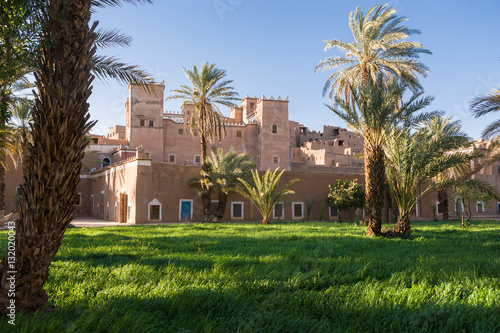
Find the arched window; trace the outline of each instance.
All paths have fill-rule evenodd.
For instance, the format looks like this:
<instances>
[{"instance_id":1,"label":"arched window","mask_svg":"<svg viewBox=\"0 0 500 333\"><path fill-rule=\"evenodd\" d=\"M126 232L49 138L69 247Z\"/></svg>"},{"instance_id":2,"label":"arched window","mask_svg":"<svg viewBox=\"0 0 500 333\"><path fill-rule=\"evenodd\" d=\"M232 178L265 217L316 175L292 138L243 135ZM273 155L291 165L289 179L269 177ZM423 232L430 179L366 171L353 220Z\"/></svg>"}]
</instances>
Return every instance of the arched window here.
<instances>
[{"instance_id":1,"label":"arched window","mask_svg":"<svg viewBox=\"0 0 500 333\"><path fill-rule=\"evenodd\" d=\"M275 133L276 135L277 131L277 125L273 125L272 128L272 133Z\"/></svg>"},{"instance_id":2,"label":"arched window","mask_svg":"<svg viewBox=\"0 0 500 333\"><path fill-rule=\"evenodd\" d=\"M102 160L101 167L103 168L109 166L111 164L111 160L107 157L104 157Z\"/></svg>"}]
</instances>

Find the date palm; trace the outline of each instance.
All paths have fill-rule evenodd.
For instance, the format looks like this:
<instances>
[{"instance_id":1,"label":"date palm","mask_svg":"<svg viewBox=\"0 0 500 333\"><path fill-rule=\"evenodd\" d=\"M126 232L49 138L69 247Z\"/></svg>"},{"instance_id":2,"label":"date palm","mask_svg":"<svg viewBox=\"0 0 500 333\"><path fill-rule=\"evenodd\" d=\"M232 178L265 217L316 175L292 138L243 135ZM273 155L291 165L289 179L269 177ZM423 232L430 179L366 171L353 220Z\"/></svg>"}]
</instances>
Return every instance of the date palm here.
<instances>
[{"instance_id":1,"label":"date palm","mask_svg":"<svg viewBox=\"0 0 500 333\"><path fill-rule=\"evenodd\" d=\"M470 108L476 118L490 113L500 111L500 90L495 88L491 93L484 95L479 96L474 99L471 104ZM500 119L493 122L486 127L482 134L482 137L489 138L500 135Z\"/></svg>"},{"instance_id":2,"label":"date palm","mask_svg":"<svg viewBox=\"0 0 500 333\"><path fill-rule=\"evenodd\" d=\"M8 277L16 277L16 309L36 309L48 302L48 296L43 287L49 275L50 265L61 244L64 233L71 220L77 199L76 189L80 179L81 161L85 153L88 142L85 136L95 123L89 121L88 104L93 77L91 73L93 67L92 58L95 54L96 22L89 28L91 12L91 2L106 5L121 3L120 1L102 0L51 0L42 2L42 13L41 51L35 73L35 81L37 89L33 111L32 142L29 146L29 154L27 160L28 173L20 190L19 207L20 220L16 223L14 262L9 259L10 253L5 256L0 267L0 311L5 312L10 301Z\"/></svg>"},{"instance_id":3,"label":"date palm","mask_svg":"<svg viewBox=\"0 0 500 333\"><path fill-rule=\"evenodd\" d=\"M236 192L236 189L241 187L241 183L238 178L248 181L251 174L250 170L254 168L256 164L252 160L252 155L234 152L228 153L224 153L222 149L218 148L212 147L210 159L210 172L208 175L210 185L216 189L218 197L218 204L214 215L214 222L219 222L223 218L227 203L228 197L231 192Z\"/></svg>"},{"instance_id":4,"label":"date palm","mask_svg":"<svg viewBox=\"0 0 500 333\"><path fill-rule=\"evenodd\" d=\"M232 80L225 80L226 71L216 68L214 64L204 63L199 71L195 64L191 70L184 69L184 72L190 82L191 86L183 85L178 89L172 90L174 94L166 100L179 99L183 100L183 105L193 105L192 109L188 108L184 115L184 125L187 133L188 127L193 137L197 131L200 139L201 155L202 164L201 167L201 183L202 185L201 196L203 207L203 215L202 222L207 223L210 218L210 198L211 192L209 187L205 185L209 182L207 176L210 171L210 167L207 157L207 142L215 142L215 139L221 140L225 134L225 129L223 121L223 117L218 107L220 105L231 107L237 99L238 93L234 92L231 86Z\"/></svg>"},{"instance_id":5,"label":"date palm","mask_svg":"<svg viewBox=\"0 0 500 333\"><path fill-rule=\"evenodd\" d=\"M242 184L244 188L242 189L237 189L237 192L252 202L263 216L262 224L270 224L269 218L275 206L284 195L296 193L290 188L302 179L293 179L284 184L282 188L278 189L279 183L284 170L278 173L279 167L273 171L267 170L261 177L256 169L251 170L253 185L240 177L239 180Z\"/></svg>"},{"instance_id":6,"label":"date palm","mask_svg":"<svg viewBox=\"0 0 500 333\"><path fill-rule=\"evenodd\" d=\"M363 136L364 142L366 205L366 212L368 220L368 235L381 235L382 214L386 181L385 174L385 155L384 150L387 134L394 127L402 124L407 127L431 115L429 114L414 115L418 111L430 104L433 98L429 97L420 98L421 93L413 94L407 102L402 103L402 96L409 85L394 81L387 87L382 75L378 75L374 82L370 76L358 90L352 89L352 99L347 101L337 97L335 106L326 106L348 124L351 129Z\"/></svg>"},{"instance_id":7,"label":"date palm","mask_svg":"<svg viewBox=\"0 0 500 333\"><path fill-rule=\"evenodd\" d=\"M408 128L395 127L388 133L385 148L387 159L387 174L388 182L393 192L399 211L399 217L394 230L395 235L409 236L411 232L410 213L417 203L424 197L438 188L447 187L458 183L487 192L493 195L494 191L491 185L481 180L470 179L467 175L457 178L435 178L440 174L455 167L468 164L475 158L475 154L467 152L468 138L462 131L459 122L452 122L450 118L434 117L421 122L417 131L413 132Z\"/></svg>"},{"instance_id":8,"label":"date palm","mask_svg":"<svg viewBox=\"0 0 500 333\"><path fill-rule=\"evenodd\" d=\"M400 80L407 84L416 91L422 90L417 75L427 76L429 69L418 60L421 53L432 54L429 50L423 48L420 43L406 40L412 35L421 33L420 31L401 25L409 18L396 16L396 10L387 5L378 5L369 9L366 16L358 6L354 12L349 12L349 25L355 41L349 43L336 39L325 41L325 51L335 48L345 52L345 56L339 56L323 60L316 67L315 71L336 70L328 77L323 90L323 97L328 93L329 99L340 98L343 94L346 99L351 97L352 90L357 88L361 84L365 84L370 76L374 82L377 75L382 74L383 80L386 86Z\"/></svg>"}]
</instances>

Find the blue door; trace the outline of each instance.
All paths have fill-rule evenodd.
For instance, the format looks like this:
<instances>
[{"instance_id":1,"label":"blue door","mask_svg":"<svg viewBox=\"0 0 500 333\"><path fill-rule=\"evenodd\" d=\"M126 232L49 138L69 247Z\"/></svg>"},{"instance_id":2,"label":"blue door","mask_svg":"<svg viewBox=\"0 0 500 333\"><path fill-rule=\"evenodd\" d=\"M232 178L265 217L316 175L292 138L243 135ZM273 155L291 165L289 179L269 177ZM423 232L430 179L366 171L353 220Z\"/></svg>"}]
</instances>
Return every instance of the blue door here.
<instances>
[{"instance_id":1,"label":"blue door","mask_svg":"<svg viewBox=\"0 0 500 333\"><path fill-rule=\"evenodd\" d=\"M191 220L191 208L192 202L190 201L182 201L181 204L181 220Z\"/></svg>"}]
</instances>

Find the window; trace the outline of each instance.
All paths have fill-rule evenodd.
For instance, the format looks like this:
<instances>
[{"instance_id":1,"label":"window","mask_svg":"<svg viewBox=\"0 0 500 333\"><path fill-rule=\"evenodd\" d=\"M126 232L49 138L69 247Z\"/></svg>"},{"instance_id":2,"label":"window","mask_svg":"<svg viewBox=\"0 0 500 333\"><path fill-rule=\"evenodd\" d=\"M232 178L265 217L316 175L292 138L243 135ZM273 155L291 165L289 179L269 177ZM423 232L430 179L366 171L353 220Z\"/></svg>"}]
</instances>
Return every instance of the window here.
<instances>
[{"instance_id":1,"label":"window","mask_svg":"<svg viewBox=\"0 0 500 333\"><path fill-rule=\"evenodd\" d=\"M272 128L272 133L276 134L277 132L277 125L273 125Z\"/></svg>"},{"instance_id":2,"label":"window","mask_svg":"<svg viewBox=\"0 0 500 333\"><path fill-rule=\"evenodd\" d=\"M199 155L195 155L195 164L197 165L201 165L201 156Z\"/></svg>"},{"instance_id":3,"label":"window","mask_svg":"<svg viewBox=\"0 0 500 333\"><path fill-rule=\"evenodd\" d=\"M255 107L255 103L250 103L250 109L254 109Z\"/></svg>"},{"instance_id":4,"label":"window","mask_svg":"<svg viewBox=\"0 0 500 333\"><path fill-rule=\"evenodd\" d=\"M217 209L219 202L218 200L212 200L210 203L210 214L213 215L214 215Z\"/></svg>"},{"instance_id":5,"label":"window","mask_svg":"<svg viewBox=\"0 0 500 333\"><path fill-rule=\"evenodd\" d=\"M438 200L436 203L436 210L437 214L441 214L443 213L443 209L440 203L439 202Z\"/></svg>"},{"instance_id":6,"label":"window","mask_svg":"<svg viewBox=\"0 0 500 333\"><path fill-rule=\"evenodd\" d=\"M111 164L111 160L107 157L106 157L102 159L101 168L104 168L110 165Z\"/></svg>"},{"instance_id":7,"label":"window","mask_svg":"<svg viewBox=\"0 0 500 333\"><path fill-rule=\"evenodd\" d=\"M141 119L140 121L140 125L141 127L145 126L145 122L144 119Z\"/></svg>"},{"instance_id":8,"label":"window","mask_svg":"<svg viewBox=\"0 0 500 333\"><path fill-rule=\"evenodd\" d=\"M183 129L181 127L179 130L178 128L178 133L179 135L183 135L184 133Z\"/></svg>"},{"instance_id":9,"label":"window","mask_svg":"<svg viewBox=\"0 0 500 333\"><path fill-rule=\"evenodd\" d=\"M279 164L279 156L273 156L273 164Z\"/></svg>"},{"instance_id":10,"label":"window","mask_svg":"<svg viewBox=\"0 0 500 333\"><path fill-rule=\"evenodd\" d=\"M257 156L257 164L260 165L260 156Z\"/></svg>"},{"instance_id":11,"label":"window","mask_svg":"<svg viewBox=\"0 0 500 333\"><path fill-rule=\"evenodd\" d=\"M98 138L92 138L91 140L92 144L98 144Z\"/></svg>"},{"instance_id":12,"label":"window","mask_svg":"<svg viewBox=\"0 0 500 333\"><path fill-rule=\"evenodd\" d=\"M80 206L81 204L81 193L78 193L77 195L77 199L76 206ZM16 187L16 189L16 195L18 192Z\"/></svg>"},{"instance_id":13,"label":"window","mask_svg":"<svg viewBox=\"0 0 500 333\"><path fill-rule=\"evenodd\" d=\"M149 120L149 127L154 127L154 120Z\"/></svg>"},{"instance_id":14,"label":"window","mask_svg":"<svg viewBox=\"0 0 500 333\"><path fill-rule=\"evenodd\" d=\"M329 206L329 213L331 218L334 217L338 217L339 215L337 209L333 206Z\"/></svg>"},{"instance_id":15,"label":"window","mask_svg":"<svg viewBox=\"0 0 500 333\"><path fill-rule=\"evenodd\" d=\"M127 220L130 220L131 216L131 206L128 206L127 209Z\"/></svg>"},{"instance_id":16,"label":"window","mask_svg":"<svg viewBox=\"0 0 500 333\"><path fill-rule=\"evenodd\" d=\"M236 219L243 219L244 215L243 214L244 203L242 202L232 202L231 205L231 218Z\"/></svg>"},{"instance_id":17,"label":"window","mask_svg":"<svg viewBox=\"0 0 500 333\"><path fill-rule=\"evenodd\" d=\"M90 202L91 200L91 211L93 215L94 212L94 195L91 195Z\"/></svg>"},{"instance_id":18,"label":"window","mask_svg":"<svg viewBox=\"0 0 500 333\"><path fill-rule=\"evenodd\" d=\"M236 133L236 137L242 137L242 133L241 130L237 130Z\"/></svg>"},{"instance_id":19,"label":"window","mask_svg":"<svg viewBox=\"0 0 500 333\"><path fill-rule=\"evenodd\" d=\"M154 220L158 221L161 220L162 216L161 214L162 212L162 205L156 198L149 202L148 205L148 220Z\"/></svg>"},{"instance_id":20,"label":"window","mask_svg":"<svg viewBox=\"0 0 500 333\"><path fill-rule=\"evenodd\" d=\"M172 154L170 154L169 157L169 163L175 163L176 161L176 155Z\"/></svg>"},{"instance_id":21,"label":"window","mask_svg":"<svg viewBox=\"0 0 500 333\"><path fill-rule=\"evenodd\" d=\"M277 219L284 217L284 203L282 202L275 204L273 211L273 218L279 218Z\"/></svg>"},{"instance_id":22,"label":"window","mask_svg":"<svg viewBox=\"0 0 500 333\"><path fill-rule=\"evenodd\" d=\"M106 209L106 219L109 219L109 202L107 202Z\"/></svg>"},{"instance_id":23,"label":"window","mask_svg":"<svg viewBox=\"0 0 500 333\"><path fill-rule=\"evenodd\" d=\"M339 140L338 143L339 146L343 146L344 145L344 141L343 140Z\"/></svg>"},{"instance_id":24,"label":"window","mask_svg":"<svg viewBox=\"0 0 500 333\"><path fill-rule=\"evenodd\" d=\"M456 197L455 200L455 211L457 215L459 215L463 213L463 205L462 201L460 197Z\"/></svg>"},{"instance_id":25,"label":"window","mask_svg":"<svg viewBox=\"0 0 500 333\"><path fill-rule=\"evenodd\" d=\"M303 202L293 202L292 205L292 215L294 219L298 219L303 218Z\"/></svg>"},{"instance_id":26,"label":"window","mask_svg":"<svg viewBox=\"0 0 500 333\"><path fill-rule=\"evenodd\" d=\"M478 201L476 207L478 213L483 213L484 211L484 202L482 202Z\"/></svg>"},{"instance_id":27,"label":"window","mask_svg":"<svg viewBox=\"0 0 500 333\"><path fill-rule=\"evenodd\" d=\"M117 202L115 202L114 209L114 220L117 220L118 218L118 206Z\"/></svg>"}]
</instances>

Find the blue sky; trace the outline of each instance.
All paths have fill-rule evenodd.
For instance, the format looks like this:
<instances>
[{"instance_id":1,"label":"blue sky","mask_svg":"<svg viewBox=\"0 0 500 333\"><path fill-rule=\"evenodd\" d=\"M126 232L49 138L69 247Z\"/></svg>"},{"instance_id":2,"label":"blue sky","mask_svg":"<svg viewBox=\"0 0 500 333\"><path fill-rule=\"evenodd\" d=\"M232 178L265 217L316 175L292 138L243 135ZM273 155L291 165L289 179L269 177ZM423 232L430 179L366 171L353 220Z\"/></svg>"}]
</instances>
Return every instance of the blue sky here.
<instances>
[{"instance_id":1,"label":"blue sky","mask_svg":"<svg viewBox=\"0 0 500 333\"><path fill-rule=\"evenodd\" d=\"M120 8L100 10L94 16L103 28L117 28L134 39L131 48L106 49L100 52L115 56L128 63L135 64L149 71L157 81L165 80L165 96L169 97L170 91L188 82L181 69L208 61L227 71L227 76L240 96L289 96L289 118L301 123L313 130L321 130L323 124L346 127L344 123L323 105L330 102L322 96L322 88L329 73L314 73L314 69L320 60L342 54L335 50L323 51L323 41L335 38L350 42L352 37L348 24L348 14L359 5L365 12L372 6L383 3L378 1L314 0L305 1L263 0L156 0L156 4L141 6L125 5ZM408 27L421 30L421 34L410 38L423 44L434 55L422 55L421 59L430 69L430 75L420 79L427 95L435 96L435 100L428 110L444 110L446 114L462 122L464 131L473 138L478 138L484 127L499 115L475 119L469 113L468 106L473 97L500 86L500 19L500 0L419 0L397 0L387 2L397 10L398 15L409 17ZM105 83L95 81L90 110L92 119L100 120L92 132L105 135L110 126L126 123L124 105L127 95L127 86L112 81ZM165 110L179 110L180 101L165 102ZM222 111L228 116L229 109Z\"/></svg>"}]
</instances>

